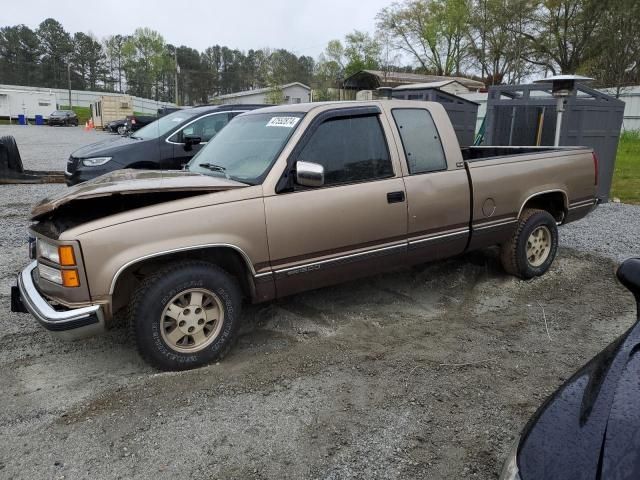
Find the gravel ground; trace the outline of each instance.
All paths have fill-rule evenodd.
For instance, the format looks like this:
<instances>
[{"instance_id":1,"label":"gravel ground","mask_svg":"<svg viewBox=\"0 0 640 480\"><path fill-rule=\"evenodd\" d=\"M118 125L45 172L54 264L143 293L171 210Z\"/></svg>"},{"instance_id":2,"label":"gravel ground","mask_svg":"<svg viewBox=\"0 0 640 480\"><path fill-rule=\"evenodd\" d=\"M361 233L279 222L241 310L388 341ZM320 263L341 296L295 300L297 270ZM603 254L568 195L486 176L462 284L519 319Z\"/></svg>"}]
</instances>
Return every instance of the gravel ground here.
<instances>
[{"instance_id":1,"label":"gravel ground","mask_svg":"<svg viewBox=\"0 0 640 480\"><path fill-rule=\"evenodd\" d=\"M0 136L10 135L15 137L19 148L25 169L40 170L64 170L67 160L72 152L81 146L100 141L111 137L115 139L118 136L99 131L84 131L83 126L75 127L23 126L10 125L0 125Z\"/></svg>"},{"instance_id":2,"label":"gravel ground","mask_svg":"<svg viewBox=\"0 0 640 480\"><path fill-rule=\"evenodd\" d=\"M604 204L583 221L561 228L561 250L552 270L543 277L526 283L503 275L493 250L476 252L457 258L302 294L265 305L245 308L241 340L224 362L194 371L158 374L140 360L124 328L82 342L64 343L50 336L30 316L9 313L9 287L26 260L27 211L36 200L66 188L62 185L0 186L0 366L0 478L118 478L331 479L496 478L509 445L541 402L580 366L631 325L636 314L631 296L612 278L615 261L635 253L640 232L640 206ZM550 338L546 334L541 305L545 308Z\"/></svg>"},{"instance_id":3,"label":"gravel ground","mask_svg":"<svg viewBox=\"0 0 640 480\"><path fill-rule=\"evenodd\" d=\"M640 237L640 206L618 203L608 203L599 206L593 213L581 220L562 227L561 232L561 244L584 252L590 252L610 258L618 262L630 257L640 255L639 241Z\"/></svg>"}]
</instances>

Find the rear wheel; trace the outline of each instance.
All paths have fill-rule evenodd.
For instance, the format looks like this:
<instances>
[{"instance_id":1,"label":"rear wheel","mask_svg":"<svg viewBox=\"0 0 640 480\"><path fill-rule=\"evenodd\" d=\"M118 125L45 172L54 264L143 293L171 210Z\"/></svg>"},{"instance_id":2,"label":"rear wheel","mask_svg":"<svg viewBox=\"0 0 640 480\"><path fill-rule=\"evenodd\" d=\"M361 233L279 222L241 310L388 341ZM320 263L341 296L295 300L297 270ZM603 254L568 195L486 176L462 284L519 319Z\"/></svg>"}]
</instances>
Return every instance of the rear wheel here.
<instances>
[{"instance_id":1,"label":"rear wheel","mask_svg":"<svg viewBox=\"0 0 640 480\"><path fill-rule=\"evenodd\" d=\"M126 127L123 125L117 127L117 133L120 135L124 135L126 132Z\"/></svg>"},{"instance_id":2,"label":"rear wheel","mask_svg":"<svg viewBox=\"0 0 640 480\"><path fill-rule=\"evenodd\" d=\"M198 367L222 358L231 347L238 329L241 304L240 290L233 278L217 266L203 262L188 262L169 266L146 278L133 295L130 310L131 328L141 355L154 366L163 370L183 370Z\"/></svg>"},{"instance_id":3,"label":"rear wheel","mask_svg":"<svg viewBox=\"0 0 640 480\"><path fill-rule=\"evenodd\" d=\"M546 211L535 209L525 209L522 214L514 233L510 240L501 246L501 262L506 272L524 279L530 279L534 277L543 275L550 267L557 253L559 236L556 221L552 215Z\"/></svg>"}]
</instances>

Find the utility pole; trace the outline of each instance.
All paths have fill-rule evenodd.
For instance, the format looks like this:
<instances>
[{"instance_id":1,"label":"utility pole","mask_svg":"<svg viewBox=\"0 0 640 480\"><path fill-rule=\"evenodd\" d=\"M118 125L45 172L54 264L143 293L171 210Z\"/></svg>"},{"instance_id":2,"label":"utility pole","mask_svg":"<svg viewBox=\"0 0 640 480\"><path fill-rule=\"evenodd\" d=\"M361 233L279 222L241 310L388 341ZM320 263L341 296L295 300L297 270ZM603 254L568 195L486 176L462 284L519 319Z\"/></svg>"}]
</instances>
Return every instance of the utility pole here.
<instances>
[{"instance_id":1,"label":"utility pole","mask_svg":"<svg viewBox=\"0 0 640 480\"><path fill-rule=\"evenodd\" d=\"M179 67L177 60L177 49L176 47L174 51L175 67L175 103L177 107L179 105L178 86L178 75L180 70Z\"/></svg>"},{"instance_id":2,"label":"utility pole","mask_svg":"<svg viewBox=\"0 0 640 480\"><path fill-rule=\"evenodd\" d=\"M68 80L68 88L69 106L69 110L72 110L72 105L71 86L71 74L70 65L70 61L68 58L67 62Z\"/></svg>"}]
</instances>

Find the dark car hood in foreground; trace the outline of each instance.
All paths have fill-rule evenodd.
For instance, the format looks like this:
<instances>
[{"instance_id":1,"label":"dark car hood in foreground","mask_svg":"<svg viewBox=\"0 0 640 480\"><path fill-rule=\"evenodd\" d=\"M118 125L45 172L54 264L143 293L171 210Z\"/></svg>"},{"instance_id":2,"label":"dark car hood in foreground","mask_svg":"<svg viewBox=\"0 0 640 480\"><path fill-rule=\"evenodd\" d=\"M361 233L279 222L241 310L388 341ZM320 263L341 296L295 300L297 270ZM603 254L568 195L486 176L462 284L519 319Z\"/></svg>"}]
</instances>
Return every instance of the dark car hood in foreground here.
<instances>
[{"instance_id":1,"label":"dark car hood in foreground","mask_svg":"<svg viewBox=\"0 0 640 480\"><path fill-rule=\"evenodd\" d=\"M187 171L174 171L140 170L127 169L114 171L73 187L68 188L63 193L43 200L32 209L32 219L36 219L65 205L77 200L89 199L114 195L138 195L142 194L155 195L161 201L160 192L201 192L205 193L244 187L248 185L221 177L204 175Z\"/></svg>"},{"instance_id":2,"label":"dark car hood in foreground","mask_svg":"<svg viewBox=\"0 0 640 480\"><path fill-rule=\"evenodd\" d=\"M73 157L85 159L94 157L115 156L114 160L118 161L117 154L121 151L126 149L127 155L133 155L137 152L142 154L147 153L152 146L158 142L158 139L144 140L133 139L128 137L121 137L116 139L110 138L106 140L88 145L75 150L72 154Z\"/></svg>"},{"instance_id":3,"label":"dark car hood in foreground","mask_svg":"<svg viewBox=\"0 0 640 480\"><path fill-rule=\"evenodd\" d=\"M565 480L578 479L640 479L640 320L574 375L546 401L525 427L519 448L518 465L522 480L559 479ZM640 301L640 259L631 259L624 263L618 271L618 278L636 295L636 300Z\"/></svg>"}]
</instances>

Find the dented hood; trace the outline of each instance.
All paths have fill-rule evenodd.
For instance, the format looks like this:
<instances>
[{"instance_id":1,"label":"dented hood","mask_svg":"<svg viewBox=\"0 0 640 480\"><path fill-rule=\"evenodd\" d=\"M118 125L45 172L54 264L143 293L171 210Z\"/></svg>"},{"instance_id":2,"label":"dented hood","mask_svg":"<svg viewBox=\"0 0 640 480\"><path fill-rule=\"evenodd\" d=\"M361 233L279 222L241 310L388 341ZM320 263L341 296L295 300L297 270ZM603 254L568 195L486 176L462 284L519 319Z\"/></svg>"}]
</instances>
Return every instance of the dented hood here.
<instances>
[{"instance_id":1,"label":"dented hood","mask_svg":"<svg viewBox=\"0 0 640 480\"><path fill-rule=\"evenodd\" d=\"M32 209L32 219L35 219L73 201L115 195L137 194L159 192L212 192L244 187L249 185L237 181L185 171L174 171L140 170L127 169L114 171L68 189L57 195L44 199Z\"/></svg>"}]
</instances>

